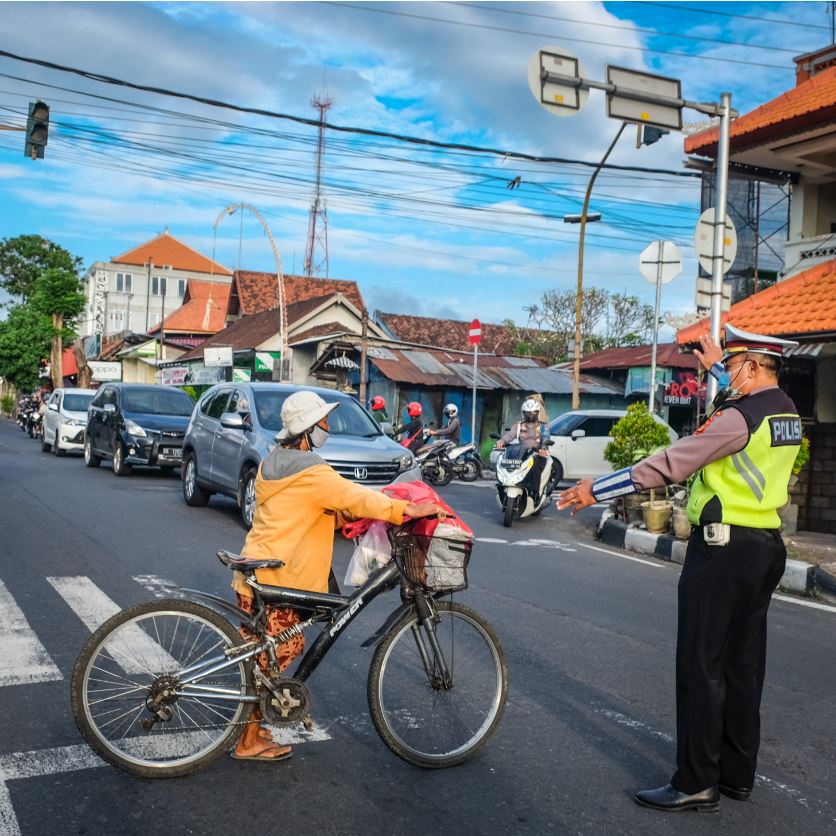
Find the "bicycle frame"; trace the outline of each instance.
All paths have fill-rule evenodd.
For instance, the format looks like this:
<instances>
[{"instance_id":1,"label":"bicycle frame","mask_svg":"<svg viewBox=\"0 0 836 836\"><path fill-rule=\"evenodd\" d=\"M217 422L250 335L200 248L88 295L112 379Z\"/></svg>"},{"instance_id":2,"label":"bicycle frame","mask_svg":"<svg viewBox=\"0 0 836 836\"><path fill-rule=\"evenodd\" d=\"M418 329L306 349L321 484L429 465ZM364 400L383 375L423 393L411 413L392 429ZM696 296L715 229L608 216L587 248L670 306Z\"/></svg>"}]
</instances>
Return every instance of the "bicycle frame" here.
<instances>
[{"instance_id":1,"label":"bicycle frame","mask_svg":"<svg viewBox=\"0 0 836 836\"><path fill-rule=\"evenodd\" d=\"M350 596L334 595L259 584L251 577L246 581L254 590L258 611L264 604L283 605L321 613L313 619L319 621L328 619L328 623L303 656L293 676L302 682L309 678L347 625L351 623L364 608L380 594L394 587L402 575L397 563L393 560L372 574L368 581ZM259 699L230 689L198 684L200 680L252 658L271 647L269 641L264 641L244 652L214 657L182 670L175 675L180 684L180 695L255 703ZM238 618L249 627L256 628L256 615L250 614L222 598L197 590L182 588L187 597L200 603L210 602ZM417 602L409 602L394 610L381 627L363 646L377 643L404 613L416 606ZM440 649L431 637L434 653L440 654ZM444 664L443 676L446 680L448 675Z\"/></svg>"}]
</instances>

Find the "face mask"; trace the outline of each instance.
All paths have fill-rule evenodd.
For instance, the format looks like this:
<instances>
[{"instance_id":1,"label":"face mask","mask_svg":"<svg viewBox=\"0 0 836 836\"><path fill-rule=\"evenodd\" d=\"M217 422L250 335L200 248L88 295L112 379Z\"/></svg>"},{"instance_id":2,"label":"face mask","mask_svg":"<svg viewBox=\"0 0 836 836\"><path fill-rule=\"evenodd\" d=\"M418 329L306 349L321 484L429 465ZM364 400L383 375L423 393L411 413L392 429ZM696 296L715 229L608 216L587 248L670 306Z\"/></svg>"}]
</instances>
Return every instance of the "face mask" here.
<instances>
[{"instance_id":1,"label":"face mask","mask_svg":"<svg viewBox=\"0 0 836 836\"><path fill-rule=\"evenodd\" d=\"M312 448L321 448L327 440L329 436L329 432L317 425L313 427L309 435Z\"/></svg>"}]
</instances>

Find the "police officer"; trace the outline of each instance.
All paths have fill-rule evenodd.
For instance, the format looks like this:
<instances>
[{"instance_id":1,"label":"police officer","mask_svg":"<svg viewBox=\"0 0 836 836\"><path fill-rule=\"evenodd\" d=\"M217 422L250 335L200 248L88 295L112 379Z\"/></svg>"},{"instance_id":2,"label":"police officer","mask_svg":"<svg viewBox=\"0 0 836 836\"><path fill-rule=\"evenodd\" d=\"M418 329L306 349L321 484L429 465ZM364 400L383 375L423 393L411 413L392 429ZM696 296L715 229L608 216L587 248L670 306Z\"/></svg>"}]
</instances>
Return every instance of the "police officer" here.
<instances>
[{"instance_id":1,"label":"police officer","mask_svg":"<svg viewBox=\"0 0 836 836\"><path fill-rule=\"evenodd\" d=\"M783 350L796 342L744 332L727 323L725 353L708 337L701 338L702 351L695 352L701 363L723 386L711 414L695 433L637 464L592 481L584 480L561 494L556 507L577 511L596 502L645 489L680 482L696 471L686 511L693 526L678 587L679 614L676 658L677 768L669 785L636 793L636 803L659 810L717 810L720 793L739 801L749 800L753 787L759 743L759 709L765 669L767 612L771 596L784 573L786 553L779 531L778 509L788 501L787 485L801 441L801 422L794 404L777 385Z\"/></svg>"}]
</instances>

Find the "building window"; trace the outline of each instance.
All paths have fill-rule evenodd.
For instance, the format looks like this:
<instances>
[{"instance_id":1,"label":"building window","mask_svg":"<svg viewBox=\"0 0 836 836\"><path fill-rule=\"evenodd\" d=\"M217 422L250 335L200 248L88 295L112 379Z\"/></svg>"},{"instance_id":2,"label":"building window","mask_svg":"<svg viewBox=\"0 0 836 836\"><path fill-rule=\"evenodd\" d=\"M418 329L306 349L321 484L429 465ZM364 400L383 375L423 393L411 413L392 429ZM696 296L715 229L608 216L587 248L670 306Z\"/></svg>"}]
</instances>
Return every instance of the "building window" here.
<instances>
[{"instance_id":1,"label":"building window","mask_svg":"<svg viewBox=\"0 0 836 836\"><path fill-rule=\"evenodd\" d=\"M183 279L178 279L178 297L182 299L185 294L187 284L187 280Z\"/></svg>"},{"instance_id":2,"label":"building window","mask_svg":"<svg viewBox=\"0 0 836 836\"><path fill-rule=\"evenodd\" d=\"M152 284L151 291L152 295L161 296L167 296L167 282L166 277L158 276L152 276Z\"/></svg>"},{"instance_id":3,"label":"building window","mask_svg":"<svg viewBox=\"0 0 836 836\"><path fill-rule=\"evenodd\" d=\"M119 292L132 293L132 274L128 273L116 273L116 291Z\"/></svg>"}]
</instances>

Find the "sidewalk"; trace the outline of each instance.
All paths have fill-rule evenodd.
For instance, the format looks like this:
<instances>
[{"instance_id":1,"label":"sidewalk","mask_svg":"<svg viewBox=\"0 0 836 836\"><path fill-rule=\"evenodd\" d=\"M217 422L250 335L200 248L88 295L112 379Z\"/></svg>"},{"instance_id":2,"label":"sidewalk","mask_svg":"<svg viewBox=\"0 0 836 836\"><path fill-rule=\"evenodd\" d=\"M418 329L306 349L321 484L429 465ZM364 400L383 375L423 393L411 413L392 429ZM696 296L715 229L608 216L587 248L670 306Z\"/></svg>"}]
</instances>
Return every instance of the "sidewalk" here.
<instances>
[{"instance_id":1,"label":"sidewalk","mask_svg":"<svg viewBox=\"0 0 836 836\"><path fill-rule=\"evenodd\" d=\"M783 590L821 598L836 604L836 535L803 531L784 537L787 548L787 567L780 584ZM680 564L684 561L688 541L680 540L669 534L653 534L642 528L616 520L608 508L602 515L597 532L598 539L609 546L633 551Z\"/></svg>"}]
</instances>

